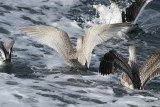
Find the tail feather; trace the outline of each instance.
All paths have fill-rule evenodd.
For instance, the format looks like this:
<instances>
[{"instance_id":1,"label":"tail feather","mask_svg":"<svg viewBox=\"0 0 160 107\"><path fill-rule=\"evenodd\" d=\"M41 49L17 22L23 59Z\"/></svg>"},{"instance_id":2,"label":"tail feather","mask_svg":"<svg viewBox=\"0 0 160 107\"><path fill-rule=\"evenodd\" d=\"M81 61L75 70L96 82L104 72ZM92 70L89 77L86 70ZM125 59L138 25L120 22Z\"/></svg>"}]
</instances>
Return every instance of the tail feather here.
<instances>
[{"instance_id":1,"label":"tail feather","mask_svg":"<svg viewBox=\"0 0 160 107\"><path fill-rule=\"evenodd\" d=\"M73 53L75 54L71 54L69 57L70 60L76 59L82 66L87 66L89 69L89 64L88 66L87 61L84 54L82 53Z\"/></svg>"}]
</instances>

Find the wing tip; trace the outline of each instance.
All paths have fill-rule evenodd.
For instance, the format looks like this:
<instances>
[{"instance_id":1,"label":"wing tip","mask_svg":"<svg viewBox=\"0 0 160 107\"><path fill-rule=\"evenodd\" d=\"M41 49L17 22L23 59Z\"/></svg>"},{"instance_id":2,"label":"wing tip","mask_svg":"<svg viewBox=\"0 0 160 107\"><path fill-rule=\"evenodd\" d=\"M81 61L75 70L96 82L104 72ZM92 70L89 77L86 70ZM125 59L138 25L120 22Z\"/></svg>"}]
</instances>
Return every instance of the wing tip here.
<instances>
[{"instance_id":1,"label":"wing tip","mask_svg":"<svg viewBox=\"0 0 160 107\"><path fill-rule=\"evenodd\" d=\"M102 59L99 66L99 73L101 73L101 75L110 75L108 74L115 72L113 71L114 67L114 58L113 54L114 50L111 50L105 54Z\"/></svg>"},{"instance_id":2,"label":"wing tip","mask_svg":"<svg viewBox=\"0 0 160 107\"><path fill-rule=\"evenodd\" d=\"M27 27L19 27L15 29L19 31L20 31L24 33L26 32L24 32Z\"/></svg>"}]
</instances>

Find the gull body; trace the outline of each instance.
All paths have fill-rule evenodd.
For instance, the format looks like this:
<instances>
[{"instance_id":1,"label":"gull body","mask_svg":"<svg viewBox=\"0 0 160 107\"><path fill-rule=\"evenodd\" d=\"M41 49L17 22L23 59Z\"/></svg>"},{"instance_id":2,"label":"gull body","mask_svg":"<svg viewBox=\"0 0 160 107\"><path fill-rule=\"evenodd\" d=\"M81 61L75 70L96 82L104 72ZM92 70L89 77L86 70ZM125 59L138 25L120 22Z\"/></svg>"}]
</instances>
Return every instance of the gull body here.
<instances>
[{"instance_id":1,"label":"gull body","mask_svg":"<svg viewBox=\"0 0 160 107\"><path fill-rule=\"evenodd\" d=\"M144 89L145 85L152 79L160 75L160 51L153 52L149 58L145 61L143 65L139 68L137 62L136 55L135 46L131 45L133 46L129 46L129 60L127 64L126 60L123 57L114 50L112 50L105 54L101 61L99 69L99 72L104 75L108 75L108 74L116 72L118 68L121 72L122 70L121 80L121 84L126 87L133 89Z\"/></svg>"},{"instance_id":2,"label":"gull body","mask_svg":"<svg viewBox=\"0 0 160 107\"><path fill-rule=\"evenodd\" d=\"M85 67L89 68L91 57L92 51L95 46L102 43L102 42L106 41L111 38L111 37L116 36L117 32L127 28L135 25L128 23L121 23L119 24L114 24L106 25L108 24L100 25L99 25L91 27L85 31L84 36L80 36L77 40L77 45L76 50L74 50L68 36L67 32L64 31L56 27L46 26L31 26L19 28L18 29L24 33L25 33L32 37L37 41L50 47L55 49L63 58L68 65L72 67L82 68Z\"/></svg>"}]
</instances>

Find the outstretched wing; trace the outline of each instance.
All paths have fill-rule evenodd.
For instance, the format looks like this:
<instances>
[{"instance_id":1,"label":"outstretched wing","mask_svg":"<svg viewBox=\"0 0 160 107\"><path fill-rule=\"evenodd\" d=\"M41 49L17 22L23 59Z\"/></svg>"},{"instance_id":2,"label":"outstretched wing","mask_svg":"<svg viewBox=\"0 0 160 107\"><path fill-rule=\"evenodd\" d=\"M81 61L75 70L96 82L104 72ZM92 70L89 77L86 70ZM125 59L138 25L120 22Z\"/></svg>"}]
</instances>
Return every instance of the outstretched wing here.
<instances>
[{"instance_id":1,"label":"outstretched wing","mask_svg":"<svg viewBox=\"0 0 160 107\"><path fill-rule=\"evenodd\" d=\"M144 89L144 87L149 81L155 77L159 76L160 74L160 51L156 51L158 52L153 52L152 54L146 61L140 69L140 73L139 76L140 74L141 84L141 89Z\"/></svg>"},{"instance_id":2,"label":"outstretched wing","mask_svg":"<svg viewBox=\"0 0 160 107\"><path fill-rule=\"evenodd\" d=\"M105 75L116 72L117 70L118 69L123 72L126 73L131 80L132 82L133 80L132 72L130 67L124 58L120 55L114 50L112 50L110 51L109 52L105 54L100 63L99 70L99 72L103 75Z\"/></svg>"},{"instance_id":3,"label":"outstretched wing","mask_svg":"<svg viewBox=\"0 0 160 107\"><path fill-rule=\"evenodd\" d=\"M64 59L67 63L68 65L69 63L69 55L73 54L74 52L74 50L69 39L68 34L64 31L60 29L55 27L43 26L28 26L30 27L26 27L18 28L18 30L19 30L24 33L25 33L30 36L34 38L37 41L41 43L49 46L50 47L55 49Z\"/></svg>"},{"instance_id":4,"label":"outstretched wing","mask_svg":"<svg viewBox=\"0 0 160 107\"><path fill-rule=\"evenodd\" d=\"M91 58L91 54L94 47L99 44L110 39L112 37L117 35L117 32L128 28L129 27L136 26L130 23L117 23L119 24L114 24L102 25L94 26L86 30L84 36L82 50L83 48L82 52L84 55L87 61L87 65L89 69L89 66Z\"/></svg>"},{"instance_id":5,"label":"outstretched wing","mask_svg":"<svg viewBox=\"0 0 160 107\"><path fill-rule=\"evenodd\" d=\"M122 12L122 22L132 22L136 23L136 21L141 13L141 12L145 7L151 0L134 0L136 1L131 1L131 5L130 6L126 8L125 12Z\"/></svg>"}]
</instances>

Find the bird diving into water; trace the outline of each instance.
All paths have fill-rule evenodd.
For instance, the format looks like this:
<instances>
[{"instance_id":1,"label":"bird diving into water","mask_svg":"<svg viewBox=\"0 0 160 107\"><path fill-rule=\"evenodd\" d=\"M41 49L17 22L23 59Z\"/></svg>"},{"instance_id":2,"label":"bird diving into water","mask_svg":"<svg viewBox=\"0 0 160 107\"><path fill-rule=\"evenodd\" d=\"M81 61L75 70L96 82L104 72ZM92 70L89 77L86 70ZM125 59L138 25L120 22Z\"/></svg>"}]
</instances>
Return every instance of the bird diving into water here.
<instances>
[{"instance_id":1,"label":"bird diving into water","mask_svg":"<svg viewBox=\"0 0 160 107\"><path fill-rule=\"evenodd\" d=\"M116 36L118 31L120 31L123 29L125 29L131 26L135 26L134 24L128 23L121 23L117 24L113 24L107 25L108 24L100 25L99 25L91 27L85 31L84 36L82 36L78 37L77 42L76 50L74 50L68 36L67 32L64 31L58 28L49 26L33 26L18 28L20 31L32 37L37 41L50 47L55 49L61 56L69 66L78 68L82 68L86 67L89 68L91 57L92 51L95 46L102 43L103 42L108 40L112 37Z\"/></svg>"},{"instance_id":2,"label":"bird diving into water","mask_svg":"<svg viewBox=\"0 0 160 107\"><path fill-rule=\"evenodd\" d=\"M11 58L12 48L14 44L14 40L10 40L4 43L2 42L0 42L0 65L2 65L8 62L11 62Z\"/></svg>"},{"instance_id":3,"label":"bird diving into water","mask_svg":"<svg viewBox=\"0 0 160 107\"><path fill-rule=\"evenodd\" d=\"M103 14L103 16L106 20L106 24L120 23L125 22L131 22L135 24L138 18L143 10L150 1L153 1L151 0L125 0L124 3L121 3L117 0L109 0L111 4L109 7L105 8L105 6L102 10L101 6L97 5L93 5L93 9L94 8L99 11L97 12L104 13L105 15L106 11L108 13L104 16ZM109 14L108 12L109 10Z\"/></svg>"},{"instance_id":4,"label":"bird diving into water","mask_svg":"<svg viewBox=\"0 0 160 107\"><path fill-rule=\"evenodd\" d=\"M108 74L116 72L118 70L122 71L121 80L121 84L126 87L133 89L144 89L145 85L152 79L160 75L160 51L156 51L152 53L150 57L145 61L143 65L139 68L137 62L136 55L135 46L131 45L130 47L129 45L129 60L127 64L126 60L123 57L114 50L112 50L105 54L100 63L99 70L99 72L103 75L108 75Z\"/></svg>"}]
</instances>

